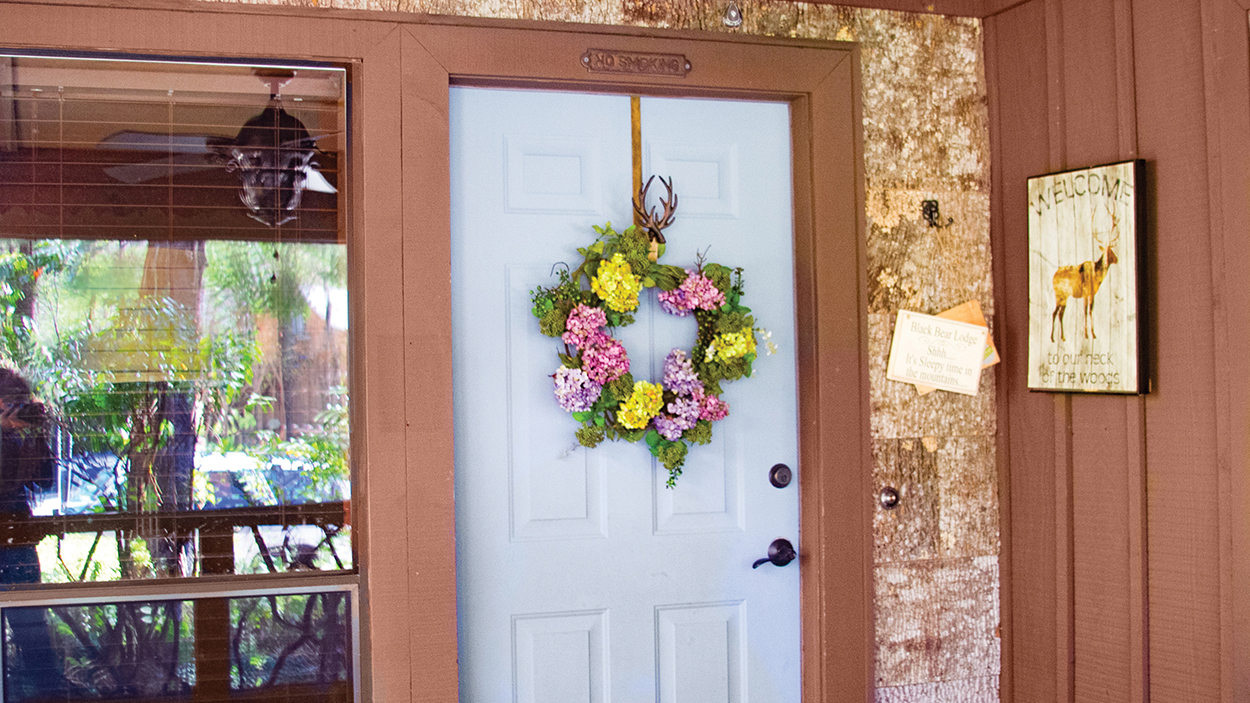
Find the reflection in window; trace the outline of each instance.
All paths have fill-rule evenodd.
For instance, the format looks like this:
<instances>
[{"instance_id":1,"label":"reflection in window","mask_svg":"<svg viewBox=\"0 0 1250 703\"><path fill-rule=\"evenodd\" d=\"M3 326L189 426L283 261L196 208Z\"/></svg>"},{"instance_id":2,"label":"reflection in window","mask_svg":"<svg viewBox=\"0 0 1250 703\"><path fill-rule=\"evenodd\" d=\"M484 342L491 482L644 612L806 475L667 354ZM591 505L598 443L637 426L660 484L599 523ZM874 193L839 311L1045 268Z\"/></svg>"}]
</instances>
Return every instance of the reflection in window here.
<instances>
[{"instance_id":1,"label":"reflection in window","mask_svg":"<svg viewBox=\"0 0 1250 703\"><path fill-rule=\"evenodd\" d=\"M0 55L0 590L57 582L52 604L2 608L3 702L86 700L265 700L346 701L352 699L351 592L317 587L314 593L255 595L221 590L216 597L95 600L88 582L352 570L346 230L339 166L346 153L345 72L340 68L253 66Z\"/></svg>"},{"instance_id":2,"label":"reflection in window","mask_svg":"<svg viewBox=\"0 0 1250 703\"><path fill-rule=\"evenodd\" d=\"M261 700L350 701L351 663L350 594L342 590L321 593L265 595L260 597L141 601L55 607L40 606L4 608L4 703L62 700Z\"/></svg>"},{"instance_id":3,"label":"reflection in window","mask_svg":"<svg viewBox=\"0 0 1250 703\"><path fill-rule=\"evenodd\" d=\"M205 574L204 549L216 549L214 573L252 573L352 567L351 546L341 507L350 496L346 375L346 314L345 269L341 245L203 241L177 247L144 242L47 240L30 243L0 240L0 262L40 271L36 280L21 292L0 293L6 331L17 332L0 341L0 352L18 371L0 371L0 402L5 402L4 374L30 383L34 394L16 393L13 401L39 409L40 421L18 425L0 418L0 435L34 446L45 442L53 460L41 476L5 486L14 514L28 498L34 522L46 535L35 533L44 581L73 581ZM312 508L282 523L285 506ZM30 315L15 313L17 297L30 304ZM151 515L148 526L122 516ZM75 515L92 515L89 525Z\"/></svg>"},{"instance_id":4,"label":"reflection in window","mask_svg":"<svg viewBox=\"0 0 1250 703\"><path fill-rule=\"evenodd\" d=\"M346 240L337 169L345 147L345 73L335 68L291 68L1 56L0 138L0 533L0 583L69 582L354 569L348 506L350 498Z\"/></svg>"}]
</instances>

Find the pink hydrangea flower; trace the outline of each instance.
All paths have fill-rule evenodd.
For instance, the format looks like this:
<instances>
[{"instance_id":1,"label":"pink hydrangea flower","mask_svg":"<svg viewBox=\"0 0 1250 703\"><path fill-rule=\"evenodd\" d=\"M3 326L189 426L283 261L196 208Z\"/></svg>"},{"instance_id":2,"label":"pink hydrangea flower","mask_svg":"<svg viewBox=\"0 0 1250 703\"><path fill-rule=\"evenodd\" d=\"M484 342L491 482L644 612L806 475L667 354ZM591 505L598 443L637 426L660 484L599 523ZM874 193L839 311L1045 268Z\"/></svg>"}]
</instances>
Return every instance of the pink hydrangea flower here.
<instances>
[{"instance_id":1,"label":"pink hydrangea flower","mask_svg":"<svg viewBox=\"0 0 1250 703\"><path fill-rule=\"evenodd\" d=\"M679 316L685 316L695 309L710 311L720 307L724 302L724 295L711 280L700 272L687 269L687 276L676 289L659 293L658 298L661 306L666 312Z\"/></svg>"},{"instance_id":2,"label":"pink hydrangea flower","mask_svg":"<svg viewBox=\"0 0 1250 703\"><path fill-rule=\"evenodd\" d=\"M705 395L702 390L693 395L699 404L700 412L699 419L715 422L723 419L728 415L729 409L729 404L718 397L714 395Z\"/></svg>"},{"instance_id":3,"label":"pink hydrangea flower","mask_svg":"<svg viewBox=\"0 0 1250 703\"><path fill-rule=\"evenodd\" d=\"M601 385L607 385L629 371L630 363L623 345L617 340L604 334L601 340L583 349L582 355L583 367L592 381Z\"/></svg>"},{"instance_id":4,"label":"pink hydrangea flower","mask_svg":"<svg viewBox=\"0 0 1250 703\"><path fill-rule=\"evenodd\" d=\"M578 304L570 313L565 323L566 331L561 337L565 343L577 348L585 348L601 342L606 335L600 331L607 324L606 313L600 308Z\"/></svg>"}]
</instances>

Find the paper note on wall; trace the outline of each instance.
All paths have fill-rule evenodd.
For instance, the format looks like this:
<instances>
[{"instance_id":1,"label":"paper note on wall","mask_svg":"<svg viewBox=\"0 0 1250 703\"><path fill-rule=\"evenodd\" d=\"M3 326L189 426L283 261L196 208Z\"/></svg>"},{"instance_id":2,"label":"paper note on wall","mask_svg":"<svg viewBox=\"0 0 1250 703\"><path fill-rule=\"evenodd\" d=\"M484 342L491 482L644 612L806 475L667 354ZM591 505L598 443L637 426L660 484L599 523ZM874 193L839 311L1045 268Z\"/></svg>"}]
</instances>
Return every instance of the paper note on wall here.
<instances>
[{"instance_id":1,"label":"paper note on wall","mask_svg":"<svg viewBox=\"0 0 1250 703\"><path fill-rule=\"evenodd\" d=\"M1000 362L1000 357L993 342L992 337L988 335L988 327L978 301L974 299L960 305L939 313L937 317L965 322L987 328L987 339L982 368L987 368ZM918 395L924 395L938 389L931 386L916 384Z\"/></svg>"},{"instance_id":2,"label":"paper note on wall","mask_svg":"<svg viewBox=\"0 0 1250 703\"><path fill-rule=\"evenodd\" d=\"M972 395L977 393L988 335L985 327L905 310L900 310L896 322L887 369L887 379L931 386L937 389Z\"/></svg>"}]
</instances>

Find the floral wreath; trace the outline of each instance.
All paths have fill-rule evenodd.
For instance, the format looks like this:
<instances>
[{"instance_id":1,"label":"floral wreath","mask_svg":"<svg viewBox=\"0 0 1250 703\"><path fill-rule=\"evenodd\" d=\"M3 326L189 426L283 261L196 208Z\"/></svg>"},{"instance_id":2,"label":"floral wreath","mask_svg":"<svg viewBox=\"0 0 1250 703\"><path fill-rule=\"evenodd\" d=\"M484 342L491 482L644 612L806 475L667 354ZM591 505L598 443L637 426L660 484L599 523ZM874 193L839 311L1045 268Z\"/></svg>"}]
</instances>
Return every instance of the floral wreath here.
<instances>
[{"instance_id":1,"label":"floral wreath","mask_svg":"<svg viewBox=\"0 0 1250 703\"><path fill-rule=\"evenodd\" d=\"M584 260L575 270L558 263L558 285L532 290L533 313L543 334L562 339L566 349L558 355L562 364L553 375L556 401L582 425L575 433L581 446L594 447L604 440L644 441L669 472L667 487L673 487L685 461L689 443L706 444L712 439L712 424L727 417L730 406L721 399L721 383L752 375L759 333L771 355L775 349L768 331L755 327L750 309L741 304L743 293L742 270L705 262L701 253L693 270L658 263L666 245L662 230L672 224L677 201L670 181L661 180L670 194L661 216L640 209L652 180L642 187L634 204L640 223L617 233L610 224L593 228L598 236L592 245L577 250ZM694 316L699 334L692 350L673 349L665 359L661 384L633 378L624 345L604 329L631 325L644 288L658 288L658 303L665 312L679 317Z\"/></svg>"}]
</instances>

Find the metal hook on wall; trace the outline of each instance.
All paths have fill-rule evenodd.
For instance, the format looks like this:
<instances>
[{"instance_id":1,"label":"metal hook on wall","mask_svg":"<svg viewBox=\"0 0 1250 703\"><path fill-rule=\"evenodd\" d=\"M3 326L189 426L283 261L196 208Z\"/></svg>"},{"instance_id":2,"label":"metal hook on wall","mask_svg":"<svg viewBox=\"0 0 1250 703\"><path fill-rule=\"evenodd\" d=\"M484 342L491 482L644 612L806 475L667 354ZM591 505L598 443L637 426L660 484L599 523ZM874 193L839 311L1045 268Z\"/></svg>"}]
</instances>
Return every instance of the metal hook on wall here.
<instances>
[{"instance_id":1,"label":"metal hook on wall","mask_svg":"<svg viewBox=\"0 0 1250 703\"><path fill-rule=\"evenodd\" d=\"M951 226L954 222L953 218L947 218L945 223L941 223L940 205L936 199L922 200L922 215L929 227L944 228Z\"/></svg>"}]
</instances>

